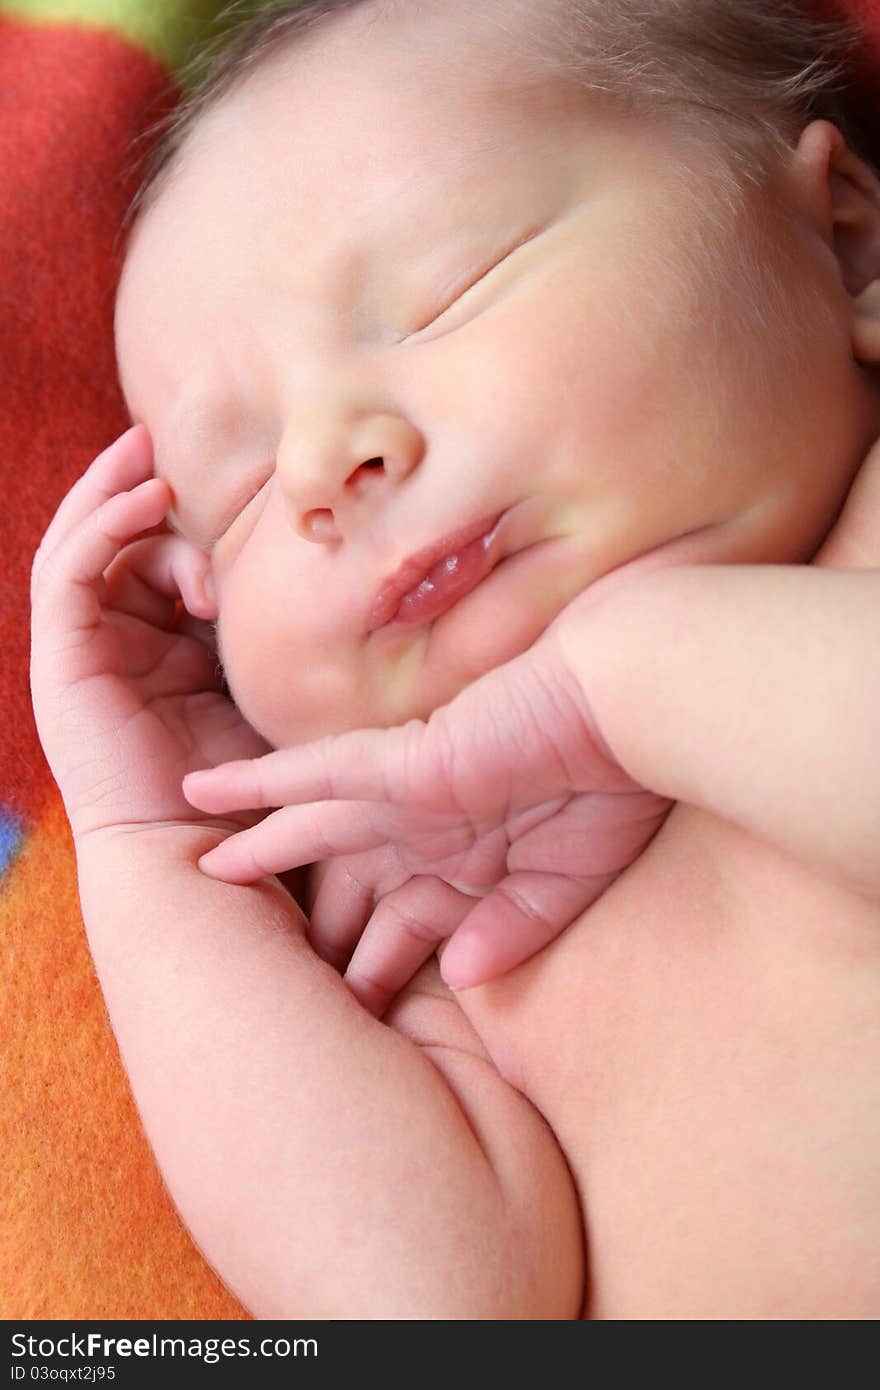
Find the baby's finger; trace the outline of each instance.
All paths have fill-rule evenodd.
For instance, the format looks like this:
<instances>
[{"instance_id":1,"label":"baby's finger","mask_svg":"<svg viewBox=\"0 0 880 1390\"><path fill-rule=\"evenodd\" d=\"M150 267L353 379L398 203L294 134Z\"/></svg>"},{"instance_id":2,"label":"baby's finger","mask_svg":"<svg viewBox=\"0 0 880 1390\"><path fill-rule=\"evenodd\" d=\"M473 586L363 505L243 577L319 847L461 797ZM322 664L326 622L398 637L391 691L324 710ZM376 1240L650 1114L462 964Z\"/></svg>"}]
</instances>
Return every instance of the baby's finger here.
<instances>
[{"instance_id":1,"label":"baby's finger","mask_svg":"<svg viewBox=\"0 0 880 1390\"><path fill-rule=\"evenodd\" d=\"M426 769L416 758L426 725L418 719L398 728L359 730L332 736L293 748L276 750L256 760L228 762L217 767L188 774L184 781L184 794L193 806L208 813L339 799L383 802L398 799L405 803L417 774L426 787L431 783Z\"/></svg>"},{"instance_id":2,"label":"baby's finger","mask_svg":"<svg viewBox=\"0 0 880 1390\"><path fill-rule=\"evenodd\" d=\"M187 611L198 619L211 620L217 616L217 607L206 589L206 579L210 563L208 556L181 537L168 534L148 537L130 544L113 562L105 575L108 599L117 610L159 626L167 626L174 615L178 598L182 598Z\"/></svg>"},{"instance_id":3,"label":"baby's finger","mask_svg":"<svg viewBox=\"0 0 880 1390\"><path fill-rule=\"evenodd\" d=\"M444 950L441 961L441 975L450 988L460 990L488 982L527 960L554 939L606 890L617 876L616 872L581 878L542 873L514 872L487 897L478 902Z\"/></svg>"},{"instance_id":4,"label":"baby's finger","mask_svg":"<svg viewBox=\"0 0 880 1390\"><path fill-rule=\"evenodd\" d=\"M841 515L829 536L813 560L813 564L840 569L861 568L874 568L880 566L880 442L871 450L862 464L848 495Z\"/></svg>"},{"instance_id":5,"label":"baby's finger","mask_svg":"<svg viewBox=\"0 0 880 1390\"><path fill-rule=\"evenodd\" d=\"M474 908L474 898L461 893L439 878L428 876L410 878L403 886L381 898L356 947L344 976L346 982L364 1007L377 1018L381 1017L392 1000L416 973L441 942L450 937Z\"/></svg>"},{"instance_id":6,"label":"baby's finger","mask_svg":"<svg viewBox=\"0 0 880 1390\"><path fill-rule=\"evenodd\" d=\"M150 435L143 425L136 425L124 433L96 457L63 499L43 537L34 558L32 572L32 586L47 559L77 526L109 499L121 492L127 492L152 474L153 459Z\"/></svg>"},{"instance_id":7,"label":"baby's finger","mask_svg":"<svg viewBox=\"0 0 880 1390\"><path fill-rule=\"evenodd\" d=\"M103 575L123 547L162 518L169 506L170 492L165 481L151 478L138 484L129 492L118 493L104 502L69 532L44 559L33 585L32 606L43 622L69 635L94 627L99 623L106 592Z\"/></svg>"},{"instance_id":8,"label":"baby's finger","mask_svg":"<svg viewBox=\"0 0 880 1390\"><path fill-rule=\"evenodd\" d=\"M343 854L351 854L374 848L388 841L388 833L375 824L375 806L354 802L319 802L311 805L283 807L253 827L228 837L199 860L199 867L206 875L229 883L248 884L267 876Z\"/></svg>"},{"instance_id":9,"label":"baby's finger","mask_svg":"<svg viewBox=\"0 0 880 1390\"><path fill-rule=\"evenodd\" d=\"M380 882L383 878L381 851L369 851L362 854L325 861L321 879L312 907L307 935L310 943L319 956L340 971L346 967L356 944L373 912Z\"/></svg>"}]
</instances>

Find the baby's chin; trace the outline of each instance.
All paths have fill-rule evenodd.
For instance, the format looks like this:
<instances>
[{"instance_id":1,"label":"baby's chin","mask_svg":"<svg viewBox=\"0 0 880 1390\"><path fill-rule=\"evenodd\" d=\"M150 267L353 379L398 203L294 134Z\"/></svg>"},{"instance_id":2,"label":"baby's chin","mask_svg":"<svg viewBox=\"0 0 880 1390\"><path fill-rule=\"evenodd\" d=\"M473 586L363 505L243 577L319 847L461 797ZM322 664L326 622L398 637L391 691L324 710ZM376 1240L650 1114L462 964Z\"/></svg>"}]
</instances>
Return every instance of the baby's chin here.
<instances>
[{"instance_id":1,"label":"baby's chin","mask_svg":"<svg viewBox=\"0 0 880 1390\"><path fill-rule=\"evenodd\" d=\"M597 603L614 588L643 574L673 566L743 563L793 563L806 558L802 547L788 545L742 515L695 528L686 534L675 534L659 544L645 548L617 563L599 564L574 541L559 542L555 552L548 547L545 566L539 557L500 581L495 592L487 582L433 625L422 640L410 672L401 660L405 704L398 702L396 723L412 717L425 718L481 676L517 658L541 640L571 605L593 594Z\"/></svg>"},{"instance_id":2,"label":"baby's chin","mask_svg":"<svg viewBox=\"0 0 880 1390\"><path fill-rule=\"evenodd\" d=\"M270 688L263 672L232 661L225 668L230 696L253 729L274 748L287 747L364 728L389 728L417 718L425 720L476 680L524 652L540 637L549 622L544 614L520 612L478 634L471 629L468 642L461 640L461 623L454 632L439 621L377 643L377 651L362 651L362 662L337 669L312 667L307 677L290 671L286 680L275 680Z\"/></svg>"},{"instance_id":3,"label":"baby's chin","mask_svg":"<svg viewBox=\"0 0 880 1390\"><path fill-rule=\"evenodd\" d=\"M541 640L569 605L592 591L596 600L638 575L675 565L791 562L802 558L753 521L747 522L742 516L675 535L617 563L598 564L571 538L560 538L557 547L496 572L439 618L409 631L391 628L373 633L352 660L293 671L272 690L266 688L264 667L245 669L237 680L235 662L227 671L231 695L253 728L274 747L289 746L362 728L389 728L413 718L425 719L481 677L522 655Z\"/></svg>"},{"instance_id":4,"label":"baby's chin","mask_svg":"<svg viewBox=\"0 0 880 1390\"><path fill-rule=\"evenodd\" d=\"M659 568L674 564L725 562L747 557L748 547L733 544L720 527L710 526L685 537L678 536L619 560L603 558L601 550L587 548L580 537L561 537L514 558L492 576L433 625L417 647L417 661L410 663L412 653L395 654L389 665L400 665L400 676L409 677L406 704L397 722L409 717L424 718L482 676L520 656L542 640L565 611L595 589L598 598L602 585L626 581L628 575L650 567Z\"/></svg>"}]
</instances>

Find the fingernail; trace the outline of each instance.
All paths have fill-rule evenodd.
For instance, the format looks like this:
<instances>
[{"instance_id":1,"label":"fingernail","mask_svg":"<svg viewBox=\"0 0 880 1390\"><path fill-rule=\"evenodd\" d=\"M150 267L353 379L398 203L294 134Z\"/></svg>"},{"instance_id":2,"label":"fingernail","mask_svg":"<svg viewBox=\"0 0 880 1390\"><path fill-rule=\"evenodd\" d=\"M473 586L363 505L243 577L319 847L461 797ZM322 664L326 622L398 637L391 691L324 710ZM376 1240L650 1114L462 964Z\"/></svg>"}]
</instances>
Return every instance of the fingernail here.
<instances>
[{"instance_id":1,"label":"fingernail","mask_svg":"<svg viewBox=\"0 0 880 1390\"><path fill-rule=\"evenodd\" d=\"M188 774L182 779L181 786L182 792L185 798L191 802L191 804L195 804L194 798L198 798L200 793L204 788L204 783L205 779L201 773L196 772Z\"/></svg>"},{"instance_id":2,"label":"fingernail","mask_svg":"<svg viewBox=\"0 0 880 1390\"><path fill-rule=\"evenodd\" d=\"M467 971L461 972L453 967L451 971L444 958L446 951L440 953L440 972L442 980L451 989L457 992L468 987L472 983L467 978Z\"/></svg>"},{"instance_id":3,"label":"fingernail","mask_svg":"<svg viewBox=\"0 0 880 1390\"><path fill-rule=\"evenodd\" d=\"M483 982L475 982L466 978L462 979L456 975L451 976L448 974L444 974L441 970L441 975L446 985L452 990L457 993L462 992Z\"/></svg>"}]
</instances>

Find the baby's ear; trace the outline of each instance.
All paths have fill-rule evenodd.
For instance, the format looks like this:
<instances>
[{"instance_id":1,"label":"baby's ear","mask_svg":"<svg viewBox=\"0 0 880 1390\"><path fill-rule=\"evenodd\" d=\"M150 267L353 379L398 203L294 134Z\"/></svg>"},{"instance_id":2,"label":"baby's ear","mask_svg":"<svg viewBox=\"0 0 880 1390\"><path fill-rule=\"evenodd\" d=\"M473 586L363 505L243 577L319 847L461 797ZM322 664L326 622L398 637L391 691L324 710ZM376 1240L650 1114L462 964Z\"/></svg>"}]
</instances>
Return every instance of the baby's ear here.
<instances>
[{"instance_id":1,"label":"baby's ear","mask_svg":"<svg viewBox=\"0 0 880 1390\"><path fill-rule=\"evenodd\" d=\"M186 611L193 617L210 622L216 620L219 610L211 568L211 559L209 554L183 538L177 538L173 566L174 578L179 590Z\"/></svg>"},{"instance_id":2,"label":"baby's ear","mask_svg":"<svg viewBox=\"0 0 880 1390\"><path fill-rule=\"evenodd\" d=\"M827 120L815 120L801 134L796 153L796 166L827 241L834 251L839 265L842 282L852 301L851 332L853 355L858 361L871 365L880 363L880 178L864 161L851 151L840 131Z\"/></svg>"}]
</instances>

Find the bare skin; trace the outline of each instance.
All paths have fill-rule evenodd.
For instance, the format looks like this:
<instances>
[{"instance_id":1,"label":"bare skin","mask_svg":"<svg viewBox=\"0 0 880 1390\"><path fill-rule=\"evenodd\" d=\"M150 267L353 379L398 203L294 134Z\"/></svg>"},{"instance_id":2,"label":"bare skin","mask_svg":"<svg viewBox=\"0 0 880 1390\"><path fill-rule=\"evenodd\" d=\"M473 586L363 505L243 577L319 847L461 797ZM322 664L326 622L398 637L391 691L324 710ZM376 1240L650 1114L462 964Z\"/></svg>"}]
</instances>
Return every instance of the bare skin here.
<instances>
[{"instance_id":1,"label":"bare skin","mask_svg":"<svg viewBox=\"0 0 880 1390\"><path fill-rule=\"evenodd\" d=\"M585 1317L870 1317L880 1288L876 1125L871 1097L880 1060L880 769L876 746L877 635L880 448L874 448L842 518L810 569L683 567L599 587L567 621L563 636L604 737L636 779L680 800L648 849L554 945L502 979L457 993L459 1004L497 1068L547 1119L570 1165L588 1232L590 1271ZM190 779L214 811L257 802L235 785L268 785L267 801L317 799L298 829L306 844L332 806L339 806L334 832L359 823L345 797L376 783L366 842L381 821L382 800L414 803L407 825L390 820L397 843L425 846L417 787L465 810L464 787L486 800L495 785L505 806L516 776L539 809L547 792L522 731L543 721L485 681L448 708L447 732L461 748L476 730L457 795L450 795L412 728L406 732L405 778L399 780L396 733L333 740ZM578 785L577 743L590 780L597 755L584 719L567 742L561 726L544 762ZM241 883L260 876L245 863L269 825L265 821L210 855L211 872ZM518 708L507 776L479 722L481 684L497 742L504 708ZM470 922L490 942L479 961L501 967L492 932L513 927L504 905L493 920L481 906ZM297 843L296 821L281 819L274 835L278 855ZM451 872L435 830L435 859L424 858L421 871ZM564 834L553 802L547 848L558 854ZM646 668L659 729L642 719ZM393 1027L417 1011L410 995L387 1015ZM550 684L541 644L524 659ZM531 830L509 852L520 864ZM433 970L419 987L443 989ZM465 706L460 729L451 718L458 702ZM816 669L815 650L824 654L827 676ZM534 943L546 924L530 922Z\"/></svg>"},{"instance_id":2,"label":"bare skin","mask_svg":"<svg viewBox=\"0 0 880 1390\"><path fill-rule=\"evenodd\" d=\"M95 479L144 469L137 430L78 484L35 567L33 688L40 729L75 827L83 913L114 1027L147 1131L173 1195L196 1240L230 1286L258 1316L377 1317L869 1317L878 1297L875 1082L880 1056L880 914L877 884L842 885L865 871L858 801L823 873L714 814L680 804L636 864L550 948L503 978L452 997L429 963L377 1023L304 940L305 918L275 879L243 887L207 879L196 860L238 827L186 809L176 776L195 760L220 707L204 688L194 639L157 630L134 612L161 614L161 593L129 585L122 623L101 618L100 572L123 526L116 496L95 511ZM82 716L97 693L118 753L141 761L157 716L181 754L148 764L168 781L116 779L102 762L92 791L63 762L68 748L51 714L59 694ZM823 558L841 568L872 554L877 469L861 479ZM141 634L179 656L165 665L165 693L155 687L160 666L108 669L108 633ZM844 767L865 766L876 733L842 707L836 750ZM789 817L806 844L834 801L833 760L826 779L805 787L810 814ZM752 614L743 601L756 569L716 571L760 638L768 584ZM864 650L858 597L849 612L834 610L836 639L856 663ZM121 497L136 533L163 499L161 482ZM77 652L78 680L58 687L57 652L63 624L65 650ZM785 731L759 708L753 737L776 747ZM726 745L713 736L691 767L712 758L724 784ZM82 804L106 812L109 787L114 823L84 825ZM868 605L876 614L876 572L855 572ZM151 687L142 719L130 717L140 681ZM85 627L73 593L82 593L100 625ZM748 648L737 639L733 659L748 676ZM711 577L698 567L671 574L675 582ZM135 649L110 642L111 666ZM767 571L810 581L823 571ZM773 817L772 795L756 814Z\"/></svg>"}]
</instances>

